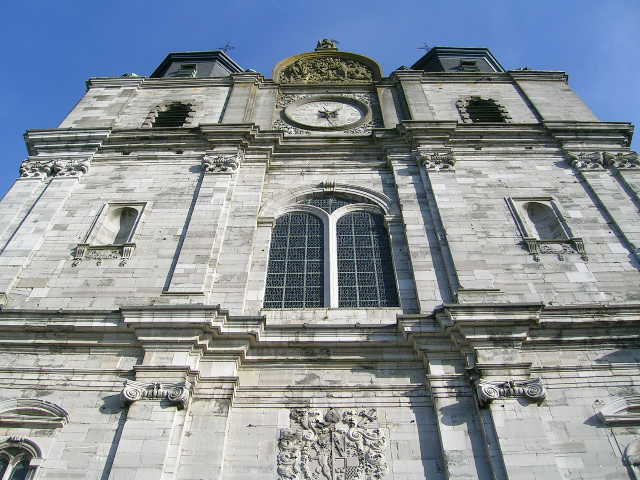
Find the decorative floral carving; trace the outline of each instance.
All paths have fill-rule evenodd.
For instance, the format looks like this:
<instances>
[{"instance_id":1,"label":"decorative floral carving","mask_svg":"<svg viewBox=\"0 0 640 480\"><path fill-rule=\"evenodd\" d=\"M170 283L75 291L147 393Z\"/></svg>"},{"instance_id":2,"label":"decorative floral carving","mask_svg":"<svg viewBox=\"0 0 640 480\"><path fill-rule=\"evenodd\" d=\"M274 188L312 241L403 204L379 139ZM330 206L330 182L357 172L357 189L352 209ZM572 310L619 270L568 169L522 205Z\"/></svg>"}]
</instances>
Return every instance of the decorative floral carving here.
<instances>
[{"instance_id":1,"label":"decorative floral carving","mask_svg":"<svg viewBox=\"0 0 640 480\"><path fill-rule=\"evenodd\" d=\"M177 405L178 409L183 409L186 405L188 401L190 384L187 382L183 382L172 384L164 384L159 382L143 383L130 380L126 380L121 393L121 398L127 405L139 400L166 400Z\"/></svg>"},{"instance_id":2,"label":"decorative floral carving","mask_svg":"<svg viewBox=\"0 0 640 480\"><path fill-rule=\"evenodd\" d=\"M127 243L129 244L115 245L100 245L78 244L75 249L72 266L77 266L83 259L95 260L97 266L100 266L104 260L115 259L120 259L119 266L125 266L135 250L135 243Z\"/></svg>"},{"instance_id":3,"label":"decorative floral carving","mask_svg":"<svg viewBox=\"0 0 640 480\"><path fill-rule=\"evenodd\" d=\"M531 237L524 237L523 242L524 248L530 252L536 262L540 261L540 254L547 254L556 255L560 261L564 261L566 255L578 253L583 261L588 261L588 256L586 252L582 238L575 237L568 240L541 240Z\"/></svg>"},{"instance_id":4,"label":"decorative floral carving","mask_svg":"<svg viewBox=\"0 0 640 480\"><path fill-rule=\"evenodd\" d=\"M490 381L478 381L476 385L476 390L479 402L481 406L487 406L491 401L503 398L516 398L514 397L526 398L533 401L540 402L546 397L546 391L541 378L537 377L529 380Z\"/></svg>"},{"instance_id":5,"label":"decorative floral carving","mask_svg":"<svg viewBox=\"0 0 640 480\"><path fill-rule=\"evenodd\" d=\"M580 170L595 169L601 169L605 168L605 162L603 157L602 152L578 153L567 152L569 159L569 163L575 168Z\"/></svg>"},{"instance_id":6,"label":"decorative floral carving","mask_svg":"<svg viewBox=\"0 0 640 480\"><path fill-rule=\"evenodd\" d=\"M640 168L640 158L637 152L619 152L615 153L603 151L587 152L574 152L566 151L570 165L579 170L598 170L610 168L621 169Z\"/></svg>"},{"instance_id":7,"label":"decorative floral carving","mask_svg":"<svg viewBox=\"0 0 640 480\"><path fill-rule=\"evenodd\" d=\"M320 411L308 409L293 409L290 414L291 428L281 430L278 444L277 471L279 480L365 480L382 479L387 469L387 465L384 458L384 451L386 440L379 428L374 428L377 420L375 409L363 410L348 409L341 413L337 409L329 408L323 416Z\"/></svg>"},{"instance_id":8,"label":"decorative floral carving","mask_svg":"<svg viewBox=\"0 0 640 480\"><path fill-rule=\"evenodd\" d=\"M292 135L310 135L311 133L310 131L301 129L285 122L279 119L275 119L273 123L273 128L277 130L282 130L284 133Z\"/></svg>"},{"instance_id":9,"label":"decorative floral carving","mask_svg":"<svg viewBox=\"0 0 640 480\"><path fill-rule=\"evenodd\" d=\"M322 55L302 58L287 66L280 75L280 83L304 83L308 84L325 83L342 83L369 82L373 81L374 77L372 70L364 64L356 60L344 58L338 56Z\"/></svg>"},{"instance_id":10,"label":"decorative floral carving","mask_svg":"<svg viewBox=\"0 0 640 480\"><path fill-rule=\"evenodd\" d=\"M202 160L202 167L205 172L211 172L220 173L224 172L228 173L232 173L236 171L240 164L240 154L235 153L231 154L219 154L205 155Z\"/></svg>"},{"instance_id":11,"label":"decorative floral carving","mask_svg":"<svg viewBox=\"0 0 640 480\"><path fill-rule=\"evenodd\" d=\"M615 154L608 152L603 152L603 156L605 163L613 168L621 169L636 168L640 168L640 157L637 152L631 151L632 152L625 153L619 152Z\"/></svg>"},{"instance_id":12,"label":"decorative floral carving","mask_svg":"<svg viewBox=\"0 0 640 480\"><path fill-rule=\"evenodd\" d=\"M70 176L68 177L80 176L88 171L90 163L88 159L84 159L80 160L76 159L67 160L57 159L42 160L30 158L22 162L19 172L21 177L40 178L59 176Z\"/></svg>"},{"instance_id":13,"label":"decorative floral carving","mask_svg":"<svg viewBox=\"0 0 640 480\"><path fill-rule=\"evenodd\" d=\"M417 154L418 160L422 165L425 168L430 171L453 171L455 166L455 158L451 149L447 149L443 151L427 152L428 151L419 150Z\"/></svg>"}]
</instances>

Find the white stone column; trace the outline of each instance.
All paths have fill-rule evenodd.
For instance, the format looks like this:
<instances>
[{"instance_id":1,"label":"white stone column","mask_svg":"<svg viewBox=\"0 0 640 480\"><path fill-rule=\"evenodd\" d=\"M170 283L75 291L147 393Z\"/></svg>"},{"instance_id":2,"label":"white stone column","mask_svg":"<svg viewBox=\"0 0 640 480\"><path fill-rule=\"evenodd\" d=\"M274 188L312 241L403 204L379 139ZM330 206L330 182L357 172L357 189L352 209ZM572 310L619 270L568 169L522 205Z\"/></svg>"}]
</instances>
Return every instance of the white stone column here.
<instances>
[{"instance_id":1,"label":"white stone column","mask_svg":"<svg viewBox=\"0 0 640 480\"><path fill-rule=\"evenodd\" d=\"M450 300L451 287L450 282L442 273L446 271L432 216L418 167L412 155L388 155L388 161L393 173L395 184L404 222L409 256L411 262L420 312L430 312L437 306Z\"/></svg>"},{"instance_id":2,"label":"white stone column","mask_svg":"<svg viewBox=\"0 0 640 480\"><path fill-rule=\"evenodd\" d=\"M205 155L203 162L203 171L198 185L193 209L190 213L184 236L178 250L178 257L172 270L170 280L164 293L168 294L191 295L204 295L206 282L211 268L215 268L215 260L212 256L216 243L220 242L220 237L224 232L224 218L223 213L226 206L226 200L233 183L234 174L240 163L240 158L237 152L213 153Z\"/></svg>"},{"instance_id":3,"label":"white stone column","mask_svg":"<svg viewBox=\"0 0 640 480\"><path fill-rule=\"evenodd\" d=\"M585 152L575 152L565 151L569 159L570 164L594 201L596 205L603 214L605 220L615 232L626 249L640 262L640 223L638 221L637 188L634 181L627 182L634 177L621 174L619 170L629 167L624 160L626 154L618 154L618 156L608 152L597 151ZM631 165L632 167L638 162L636 153ZM630 191L625 191L626 185Z\"/></svg>"},{"instance_id":4,"label":"white stone column","mask_svg":"<svg viewBox=\"0 0 640 480\"><path fill-rule=\"evenodd\" d=\"M254 116L257 86L260 82L262 78L261 74L253 72L232 73L233 84L223 115L222 123L229 123L233 124L244 123L248 123L254 121Z\"/></svg>"},{"instance_id":5,"label":"white stone column","mask_svg":"<svg viewBox=\"0 0 640 480\"><path fill-rule=\"evenodd\" d=\"M476 385L477 396L482 410L489 410L492 423L498 442L508 479L553 478L562 478L551 443L553 434L549 435L548 426L552 419L547 409L542 403L546 395L542 379L512 378L508 379L484 376Z\"/></svg>"},{"instance_id":6,"label":"white stone column","mask_svg":"<svg viewBox=\"0 0 640 480\"><path fill-rule=\"evenodd\" d=\"M28 213L29 208L33 205L36 195L38 195L46 185L40 177L24 177L16 180L15 182L0 202L0 218L4 219L0 227L0 248L4 247L6 243L24 218Z\"/></svg>"},{"instance_id":7,"label":"white stone column","mask_svg":"<svg viewBox=\"0 0 640 480\"><path fill-rule=\"evenodd\" d=\"M22 271L42 244L46 235L56 219L65 202L78 182L78 176L62 176L53 178L16 231L6 245L0 254L0 293L7 294Z\"/></svg>"},{"instance_id":8,"label":"white stone column","mask_svg":"<svg viewBox=\"0 0 640 480\"><path fill-rule=\"evenodd\" d=\"M401 86L408 111L411 120L435 120L434 112L429 104L421 83L423 72L411 70L396 70L391 77L398 80Z\"/></svg>"},{"instance_id":9,"label":"white stone column","mask_svg":"<svg viewBox=\"0 0 640 480\"><path fill-rule=\"evenodd\" d=\"M487 446L476 410L472 387L464 371L464 363L459 353L427 353L428 365L427 384L432 395L437 418L446 478L450 480L500 478L493 475Z\"/></svg>"},{"instance_id":10,"label":"white stone column","mask_svg":"<svg viewBox=\"0 0 640 480\"><path fill-rule=\"evenodd\" d=\"M378 84L377 90L384 126L386 128L395 128L398 123L399 123L402 112L397 111L402 108L398 103L396 86L393 84L384 85Z\"/></svg>"},{"instance_id":11,"label":"white stone column","mask_svg":"<svg viewBox=\"0 0 640 480\"><path fill-rule=\"evenodd\" d=\"M129 405L126 422L124 426L109 478L113 480L129 480L133 478L154 478L160 480L174 479L178 465L186 414L188 409L191 384L187 381L176 381L181 375L173 376L164 368L154 372L148 369L141 373L137 373L137 381L127 381L122 392L123 401Z\"/></svg>"},{"instance_id":12,"label":"white stone column","mask_svg":"<svg viewBox=\"0 0 640 480\"><path fill-rule=\"evenodd\" d=\"M481 262L484 246L471 227L472 221L469 210L470 206L465 200L456 180L455 171L455 160L452 150L444 148L426 148L417 150L417 159L420 165L421 176L425 187L429 205L432 209L437 235L441 245L449 279L453 287L452 292L455 296L455 300L462 303L466 300L461 293L466 292L480 293L482 301L486 301L486 295L498 293L490 279L477 277L475 272L479 269L477 265ZM468 301L479 301L471 297Z\"/></svg>"},{"instance_id":13,"label":"white stone column","mask_svg":"<svg viewBox=\"0 0 640 480\"><path fill-rule=\"evenodd\" d=\"M234 314L241 314L244 304L253 252L254 238L257 228L257 219L260 206L266 167L266 163L250 163L245 160L244 164L238 170L236 180L229 207L229 217L222 244L211 296L211 301Z\"/></svg>"}]
</instances>

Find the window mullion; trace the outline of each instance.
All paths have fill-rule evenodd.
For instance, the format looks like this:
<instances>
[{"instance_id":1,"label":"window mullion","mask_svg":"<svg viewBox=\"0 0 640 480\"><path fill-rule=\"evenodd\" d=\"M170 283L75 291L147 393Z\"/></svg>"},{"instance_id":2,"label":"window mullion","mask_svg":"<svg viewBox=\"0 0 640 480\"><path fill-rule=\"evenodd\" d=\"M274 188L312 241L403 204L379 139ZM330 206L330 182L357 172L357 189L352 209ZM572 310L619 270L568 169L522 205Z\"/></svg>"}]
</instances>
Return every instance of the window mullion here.
<instances>
[{"instance_id":1,"label":"window mullion","mask_svg":"<svg viewBox=\"0 0 640 480\"><path fill-rule=\"evenodd\" d=\"M336 218L334 215L329 215L327 219L327 228L325 228L326 235L325 240L325 285L329 286L325 290L325 304L331 308L338 308L339 304L338 285L338 271L337 248L337 241Z\"/></svg>"}]
</instances>

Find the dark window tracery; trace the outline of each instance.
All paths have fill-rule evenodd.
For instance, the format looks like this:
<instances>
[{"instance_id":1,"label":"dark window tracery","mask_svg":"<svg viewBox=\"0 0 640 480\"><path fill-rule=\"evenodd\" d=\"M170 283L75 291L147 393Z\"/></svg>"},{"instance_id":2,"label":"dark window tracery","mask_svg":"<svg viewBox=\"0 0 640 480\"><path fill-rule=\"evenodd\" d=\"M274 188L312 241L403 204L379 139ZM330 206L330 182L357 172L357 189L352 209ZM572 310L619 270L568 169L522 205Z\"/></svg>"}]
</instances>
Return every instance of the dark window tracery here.
<instances>
[{"instance_id":1,"label":"dark window tracery","mask_svg":"<svg viewBox=\"0 0 640 480\"><path fill-rule=\"evenodd\" d=\"M323 275L324 249L324 237L322 221L314 215L304 212L292 212L279 217L273 230L268 266L267 285L264 304L264 308L310 308L323 306L324 300L324 279Z\"/></svg>"},{"instance_id":2,"label":"dark window tracery","mask_svg":"<svg viewBox=\"0 0 640 480\"><path fill-rule=\"evenodd\" d=\"M299 204L312 206L324 210L328 215L322 219L309 212L297 211L285 214L278 218L272 233L267 274L264 308L310 308L327 306L359 308L368 307L386 307L399 306L389 243L383 216L370 211L374 207L354 206L356 210L342 215L333 213L341 207L369 202L338 195L323 195L302 200ZM325 238L326 232L335 232L335 239Z\"/></svg>"},{"instance_id":3,"label":"dark window tracery","mask_svg":"<svg viewBox=\"0 0 640 480\"><path fill-rule=\"evenodd\" d=\"M388 240L382 217L368 212L352 212L338 219L337 226L339 307L380 307L397 306L397 296Z\"/></svg>"},{"instance_id":4,"label":"dark window tracery","mask_svg":"<svg viewBox=\"0 0 640 480\"><path fill-rule=\"evenodd\" d=\"M176 102L168 105L167 107L158 111L152 126L154 128L176 128L184 126L187 121L188 116L191 112L191 105Z\"/></svg>"},{"instance_id":5,"label":"dark window tracery","mask_svg":"<svg viewBox=\"0 0 640 480\"><path fill-rule=\"evenodd\" d=\"M499 106L492 99L471 99L467 105L467 111L473 123L484 122L496 122L500 123L505 121Z\"/></svg>"}]
</instances>

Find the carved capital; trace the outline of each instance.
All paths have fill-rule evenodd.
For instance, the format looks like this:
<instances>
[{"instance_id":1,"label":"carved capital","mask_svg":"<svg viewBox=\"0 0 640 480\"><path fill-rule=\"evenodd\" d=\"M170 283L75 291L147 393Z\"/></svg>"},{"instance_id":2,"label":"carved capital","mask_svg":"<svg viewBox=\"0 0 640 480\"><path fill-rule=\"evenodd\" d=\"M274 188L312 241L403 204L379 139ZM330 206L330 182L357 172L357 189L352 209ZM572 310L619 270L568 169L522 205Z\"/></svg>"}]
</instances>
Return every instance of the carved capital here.
<instances>
[{"instance_id":1,"label":"carved capital","mask_svg":"<svg viewBox=\"0 0 640 480\"><path fill-rule=\"evenodd\" d=\"M187 405L191 386L189 382L182 382L171 384L166 384L158 382L143 383L130 380L126 380L121 393L121 398L125 404L130 404L139 400L166 400L176 405L178 409L183 409Z\"/></svg>"},{"instance_id":2,"label":"carved capital","mask_svg":"<svg viewBox=\"0 0 640 480\"><path fill-rule=\"evenodd\" d=\"M580 171L597 170L601 170L610 168L617 169L625 169L640 168L640 157L637 152L615 152L617 153L603 151L585 152L574 152L566 151L570 165Z\"/></svg>"},{"instance_id":3,"label":"carved capital","mask_svg":"<svg viewBox=\"0 0 640 480\"><path fill-rule=\"evenodd\" d=\"M77 177L87 173L90 163L89 159L74 159L68 160L56 159L42 160L29 158L23 161L19 170L21 177L28 178L64 177Z\"/></svg>"},{"instance_id":4,"label":"carved capital","mask_svg":"<svg viewBox=\"0 0 640 480\"><path fill-rule=\"evenodd\" d=\"M480 406L485 406L494 400L506 398L525 398L532 401L541 402L546 396L546 390L540 377L527 380L491 381L477 381L476 386L476 390Z\"/></svg>"},{"instance_id":5,"label":"carved capital","mask_svg":"<svg viewBox=\"0 0 640 480\"><path fill-rule=\"evenodd\" d=\"M421 166L422 166L429 171L454 171L455 163L455 158L451 149L446 149L439 151L434 151L418 150L417 154L417 159Z\"/></svg>"},{"instance_id":6,"label":"carved capital","mask_svg":"<svg viewBox=\"0 0 640 480\"><path fill-rule=\"evenodd\" d=\"M205 172L216 173L232 173L237 170L241 162L241 153L226 153L224 154L215 154L205 155L202 160L202 167Z\"/></svg>"},{"instance_id":7,"label":"carved capital","mask_svg":"<svg viewBox=\"0 0 640 480\"><path fill-rule=\"evenodd\" d=\"M603 152L603 157L607 166L618 169L623 169L640 168L640 157L637 152L632 151L627 153L619 152L617 153Z\"/></svg>"}]
</instances>

